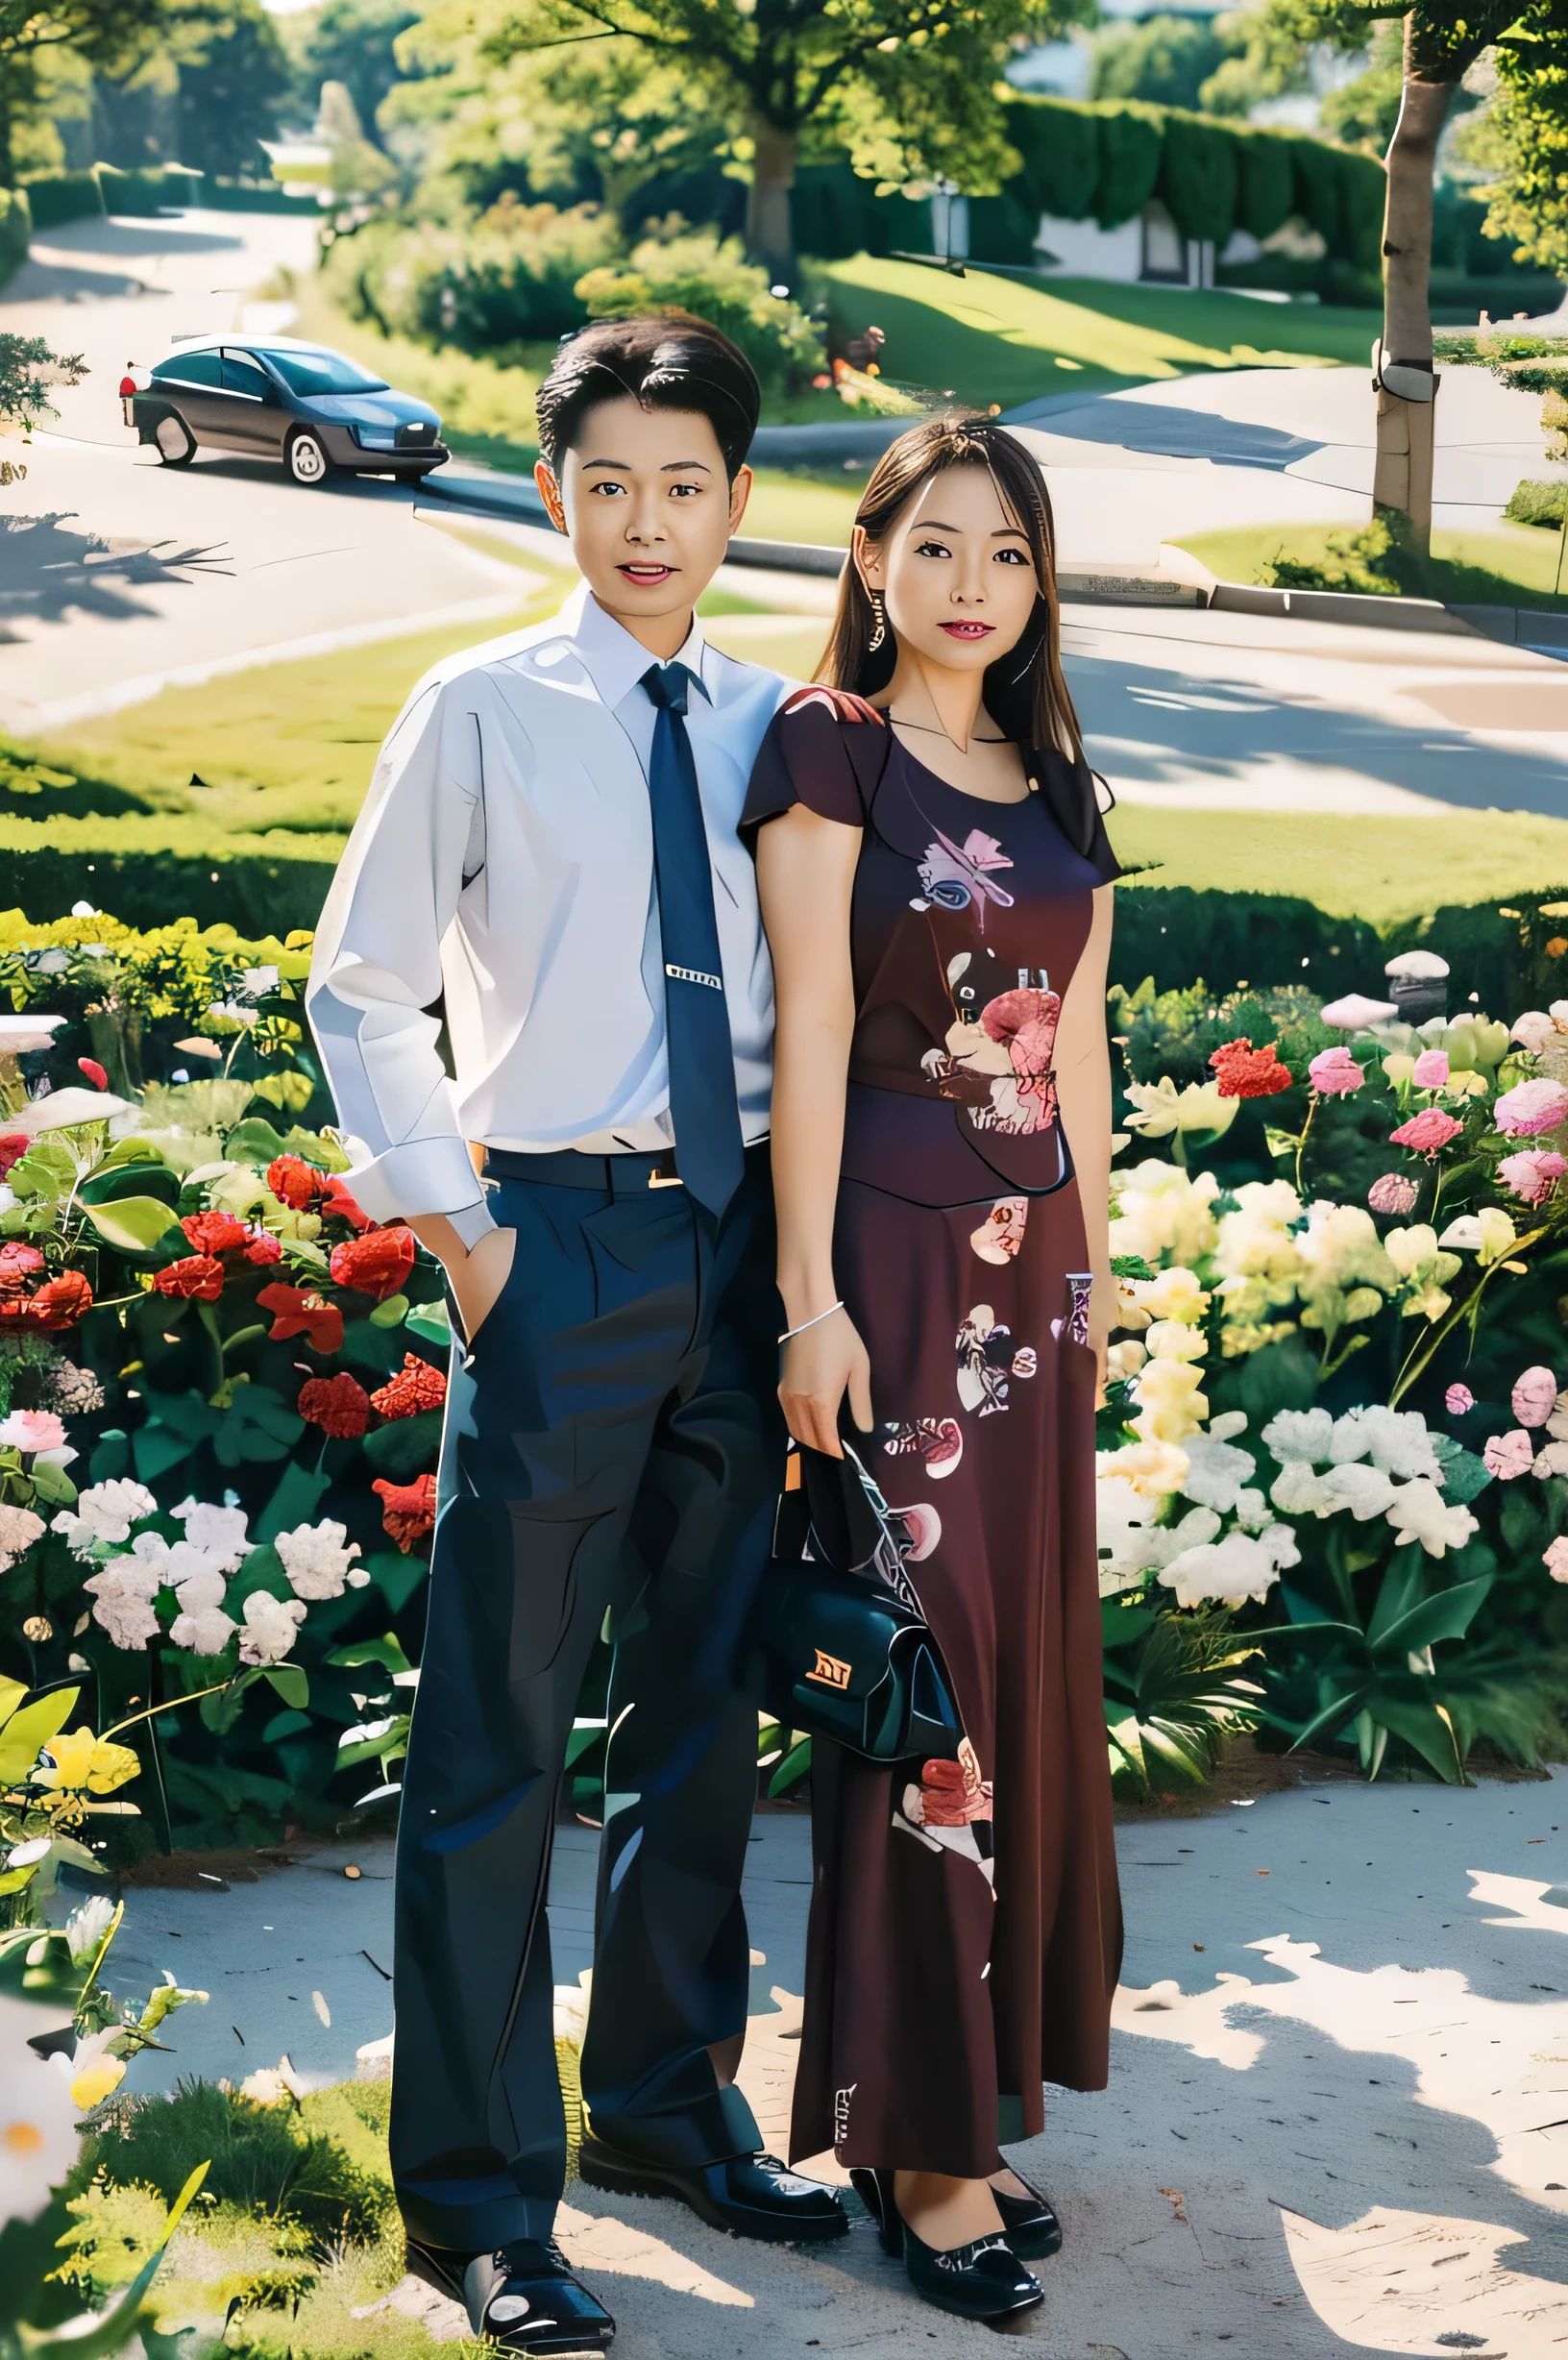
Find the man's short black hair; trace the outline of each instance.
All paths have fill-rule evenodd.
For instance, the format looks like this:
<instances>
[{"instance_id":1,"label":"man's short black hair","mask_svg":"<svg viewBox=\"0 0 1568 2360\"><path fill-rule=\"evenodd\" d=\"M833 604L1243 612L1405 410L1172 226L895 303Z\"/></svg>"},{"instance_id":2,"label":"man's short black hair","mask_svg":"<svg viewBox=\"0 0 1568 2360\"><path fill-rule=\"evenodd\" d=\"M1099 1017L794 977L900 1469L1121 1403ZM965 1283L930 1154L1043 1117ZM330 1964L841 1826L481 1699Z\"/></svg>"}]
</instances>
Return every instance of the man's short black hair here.
<instances>
[{"instance_id":1,"label":"man's short black hair","mask_svg":"<svg viewBox=\"0 0 1568 2360\"><path fill-rule=\"evenodd\" d=\"M536 407L541 454L556 477L588 410L601 403L629 396L647 406L705 415L713 427L731 482L745 459L758 422L761 395L756 375L746 356L728 337L709 323L681 311L595 321L564 344L538 393Z\"/></svg>"}]
</instances>

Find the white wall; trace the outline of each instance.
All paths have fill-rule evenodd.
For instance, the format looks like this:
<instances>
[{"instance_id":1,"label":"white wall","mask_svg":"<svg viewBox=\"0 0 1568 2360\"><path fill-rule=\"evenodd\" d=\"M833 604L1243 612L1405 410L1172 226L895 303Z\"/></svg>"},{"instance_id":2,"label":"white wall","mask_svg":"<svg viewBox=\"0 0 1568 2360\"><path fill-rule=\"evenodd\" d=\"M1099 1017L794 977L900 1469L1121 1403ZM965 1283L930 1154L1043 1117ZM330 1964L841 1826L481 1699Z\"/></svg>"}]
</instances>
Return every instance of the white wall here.
<instances>
[{"instance_id":1,"label":"white wall","mask_svg":"<svg viewBox=\"0 0 1568 2360\"><path fill-rule=\"evenodd\" d=\"M1137 217L1107 231L1091 220L1066 221L1042 214L1037 234L1037 249L1042 249L1039 265L1043 272L1135 283L1140 276L1142 264L1141 224Z\"/></svg>"}]
</instances>

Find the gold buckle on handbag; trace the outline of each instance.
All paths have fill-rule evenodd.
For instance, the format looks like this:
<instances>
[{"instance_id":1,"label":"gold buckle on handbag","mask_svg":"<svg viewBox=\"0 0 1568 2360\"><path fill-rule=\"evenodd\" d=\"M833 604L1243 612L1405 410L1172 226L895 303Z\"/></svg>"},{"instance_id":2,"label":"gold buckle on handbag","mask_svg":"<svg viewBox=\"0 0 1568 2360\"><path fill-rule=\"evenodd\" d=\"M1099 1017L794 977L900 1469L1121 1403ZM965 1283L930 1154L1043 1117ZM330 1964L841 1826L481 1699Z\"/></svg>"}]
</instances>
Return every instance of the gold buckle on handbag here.
<instances>
[{"instance_id":1,"label":"gold buckle on handbag","mask_svg":"<svg viewBox=\"0 0 1568 2360\"><path fill-rule=\"evenodd\" d=\"M850 1664L816 1647L816 1667L804 1677L808 1683L815 1683L839 1691L847 1691L851 1669Z\"/></svg>"}]
</instances>

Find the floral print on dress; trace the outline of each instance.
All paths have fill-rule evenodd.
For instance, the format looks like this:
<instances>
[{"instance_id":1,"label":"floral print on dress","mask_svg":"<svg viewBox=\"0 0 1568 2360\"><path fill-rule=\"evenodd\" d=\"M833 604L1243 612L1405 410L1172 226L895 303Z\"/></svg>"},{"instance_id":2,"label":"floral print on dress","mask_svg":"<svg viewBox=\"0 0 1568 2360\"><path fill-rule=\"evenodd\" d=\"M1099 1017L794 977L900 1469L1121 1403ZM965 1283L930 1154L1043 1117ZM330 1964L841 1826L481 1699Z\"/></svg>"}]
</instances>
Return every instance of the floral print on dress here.
<instances>
[{"instance_id":1,"label":"floral print on dress","mask_svg":"<svg viewBox=\"0 0 1568 2360\"><path fill-rule=\"evenodd\" d=\"M962 1407L985 1416L1008 1409L1008 1378L1029 1379L1037 1373L1037 1354L1032 1346L1017 1346L1009 1327L998 1322L991 1305L981 1304L971 1308L959 1328L955 1341L957 1357L957 1390Z\"/></svg>"},{"instance_id":2,"label":"floral print on dress","mask_svg":"<svg viewBox=\"0 0 1568 2360\"><path fill-rule=\"evenodd\" d=\"M938 828L919 865L919 874L926 899L913 901L914 908L935 905L952 911L977 906L979 929L984 931L987 901L1006 909L1014 906L1014 897L993 881L991 872L1013 867L1012 859L1002 852L998 842L978 829L971 830L961 847Z\"/></svg>"},{"instance_id":3,"label":"floral print on dress","mask_svg":"<svg viewBox=\"0 0 1568 2360\"><path fill-rule=\"evenodd\" d=\"M962 1458L965 1438L956 1419L926 1417L887 1423L884 1451L893 1457L919 1452L928 1476L937 1481L950 1475Z\"/></svg>"},{"instance_id":4,"label":"floral print on dress","mask_svg":"<svg viewBox=\"0 0 1568 2360\"><path fill-rule=\"evenodd\" d=\"M1067 1277L1068 1296L1068 1311L1065 1319L1052 1320L1052 1337L1060 1339L1065 1332L1068 1340L1087 1347L1089 1340L1089 1315L1092 1291L1092 1273L1068 1273Z\"/></svg>"},{"instance_id":5,"label":"floral print on dress","mask_svg":"<svg viewBox=\"0 0 1568 2360\"><path fill-rule=\"evenodd\" d=\"M1053 1127L1056 1112L1056 1093L1050 1068L1061 1006L1060 996L1046 989L1021 985L994 996L973 1017L961 1010L946 1032L943 1048L927 1050L921 1060L922 1070L943 1095L965 1103L975 1129L1027 1137Z\"/></svg>"},{"instance_id":6,"label":"floral print on dress","mask_svg":"<svg viewBox=\"0 0 1568 2360\"><path fill-rule=\"evenodd\" d=\"M971 1861L993 1890L994 1881L992 1784L983 1778L973 1745L967 1737L961 1741L957 1759L930 1759L921 1766L919 1782L907 1782L892 1821L894 1830L912 1835L933 1853L946 1850Z\"/></svg>"},{"instance_id":7,"label":"floral print on dress","mask_svg":"<svg viewBox=\"0 0 1568 2360\"><path fill-rule=\"evenodd\" d=\"M978 1258L991 1265L1005 1266L1017 1256L1023 1244L1028 1214L1028 1197L1016 1195L997 1198L983 1221L970 1234L969 1243Z\"/></svg>"}]
</instances>

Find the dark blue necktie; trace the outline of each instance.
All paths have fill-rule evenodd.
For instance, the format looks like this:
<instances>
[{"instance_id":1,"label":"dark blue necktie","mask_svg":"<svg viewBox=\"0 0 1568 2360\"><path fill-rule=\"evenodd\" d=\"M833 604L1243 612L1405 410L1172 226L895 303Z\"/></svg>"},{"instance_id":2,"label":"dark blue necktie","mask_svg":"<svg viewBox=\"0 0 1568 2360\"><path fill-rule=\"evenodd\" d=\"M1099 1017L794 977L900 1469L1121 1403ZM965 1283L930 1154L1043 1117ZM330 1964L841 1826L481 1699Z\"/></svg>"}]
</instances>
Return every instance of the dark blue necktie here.
<instances>
[{"instance_id":1,"label":"dark blue necktie","mask_svg":"<svg viewBox=\"0 0 1568 2360\"><path fill-rule=\"evenodd\" d=\"M691 1194L716 1215L722 1214L744 1175L744 1151L713 895L711 864L695 764L685 721L691 674L679 663L650 666L641 682L656 708L649 782L655 876L665 976L668 1067L676 1170Z\"/></svg>"}]
</instances>

